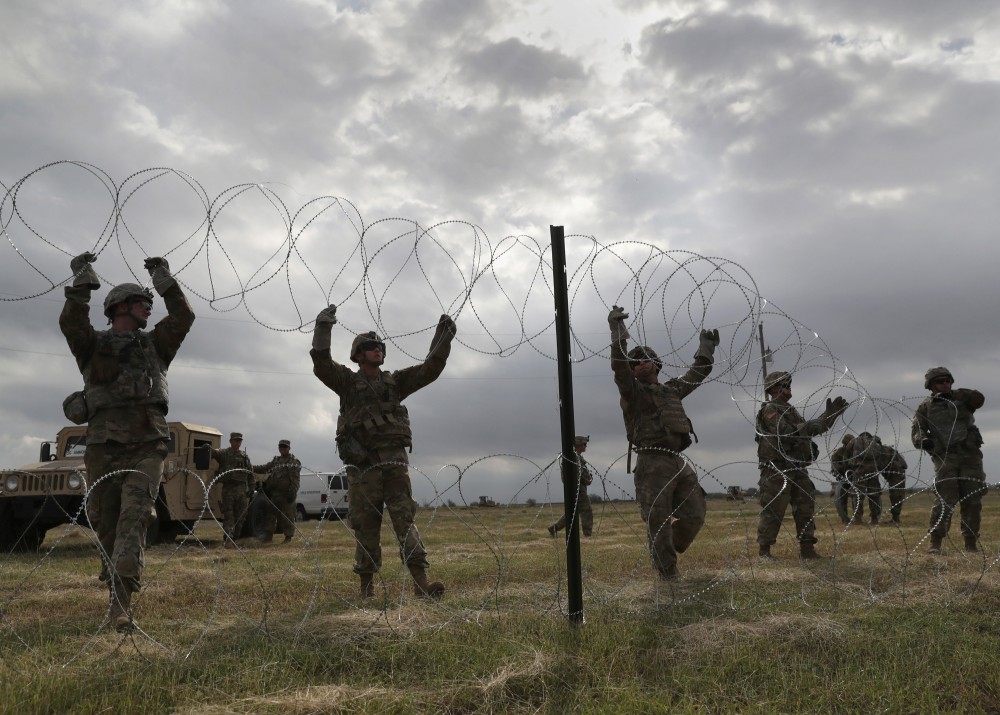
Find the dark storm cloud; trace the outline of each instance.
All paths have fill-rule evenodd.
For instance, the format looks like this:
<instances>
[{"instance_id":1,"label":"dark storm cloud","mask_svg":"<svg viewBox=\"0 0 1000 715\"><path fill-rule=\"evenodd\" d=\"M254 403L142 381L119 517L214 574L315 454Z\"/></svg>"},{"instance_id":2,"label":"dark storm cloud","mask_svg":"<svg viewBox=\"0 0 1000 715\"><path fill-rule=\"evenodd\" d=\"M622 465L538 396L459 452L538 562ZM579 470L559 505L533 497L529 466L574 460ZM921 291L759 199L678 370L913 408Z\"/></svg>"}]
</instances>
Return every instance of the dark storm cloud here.
<instances>
[{"instance_id":1,"label":"dark storm cloud","mask_svg":"<svg viewBox=\"0 0 1000 715\"><path fill-rule=\"evenodd\" d=\"M560 92L567 88L579 87L585 80L586 75L579 61L558 52L526 44L517 38L510 38L467 54L463 59L463 73L470 82L492 84L504 95L532 97Z\"/></svg>"}]
</instances>

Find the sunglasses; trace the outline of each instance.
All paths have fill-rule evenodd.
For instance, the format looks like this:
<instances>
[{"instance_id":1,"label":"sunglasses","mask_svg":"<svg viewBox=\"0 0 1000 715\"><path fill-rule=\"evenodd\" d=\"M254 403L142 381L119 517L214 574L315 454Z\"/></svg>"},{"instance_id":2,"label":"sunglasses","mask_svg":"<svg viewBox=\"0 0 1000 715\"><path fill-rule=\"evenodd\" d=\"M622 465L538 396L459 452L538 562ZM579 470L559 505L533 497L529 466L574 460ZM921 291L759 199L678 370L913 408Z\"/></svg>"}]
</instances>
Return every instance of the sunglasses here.
<instances>
[{"instance_id":1,"label":"sunglasses","mask_svg":"<svg viewBox=\"0 0 1000 715\"><path fill-rule=\"evenodd\" d=\"M377 349L384 353L384 344L380 342L376 342L375 341L362 343L359 347L359 349L365 352L372 351Z\"/></svg>"},{"instance_id":2,"label":"sunglasses","mask_svg":"<svg viewBox=\"0 0 1000 715\"><path fill-rule=\"evenodd\" d=\"M953 379L948 377L942 377L934 380L934 384L953 384Z\"/></svg>"}]
</instances>

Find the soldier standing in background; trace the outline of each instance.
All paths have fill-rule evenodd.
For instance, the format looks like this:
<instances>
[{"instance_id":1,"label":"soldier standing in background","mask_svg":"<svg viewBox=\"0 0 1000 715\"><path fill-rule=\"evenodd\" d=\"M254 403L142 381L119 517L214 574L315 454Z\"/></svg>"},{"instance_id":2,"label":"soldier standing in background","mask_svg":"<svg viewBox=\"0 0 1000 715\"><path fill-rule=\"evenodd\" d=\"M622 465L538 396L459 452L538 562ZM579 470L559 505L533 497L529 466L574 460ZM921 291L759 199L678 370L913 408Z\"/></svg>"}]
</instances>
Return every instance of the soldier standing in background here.
<instances>
[{"instance_id":1,"label":"soldier standing in background","mask_svg":"<svg viewBox=\"0 0 1000 715\"><path fill-rule=\"evenodd\" d=\"M275 531L278 526L284 535L284 544L292 540L295 530L295 506L300 483L301 464L290 450L290 440L283 439L278 442L279 454L266 464L253 466L253 473L269 475L262 488L267 500L267 508L265 513L263 526L264 534L258 539L266 544L272 542Z\"/></svg>"},{"instance_id":2,"label":"soldier standing in background","mask_svg":"<svg viewBox=\"0 0 1000 715\"><path fill-rule=\"evenodd\" d=\"M982 437L972 414L984 404L985 398L981 392L971 389L953 389L954 378L946 367L934 367L925 373L925 388L932 392L917 408L913 417L911 435L913 445L931 455L935 470L935 489L938 499L931 512L930 527L931 542L929 548L929 553L940 553L943 539L949 531L954 510L959 506L961 518L961 530L967 551L976 552L981 522L982 496L986 490L986 476L983 468Z\"/></svg>"},{"instance_id":3,"label":"soldier standing in background","mask_svg":"<svg viewBox=\"0 0 1000 715\"><path fill-rule=\"evenodd\" d=\"M855 510L852 506L852 484L849 478L850 470L849 460L853 452L854 435L845 434L839 447L833 451L830 457L831 470L836 480L834 491L835 506L842 521L847 525L855 519Z\"/></svg>"},{"instance_id":4,"label":"soldier standing in background","mask_svg":"<svg viewBox=\"0 0 1000 715\"><path fill-rule=\"evenodd\" d=\"M245 452L241 450L243 438L241 433L232 432L230 436L230 447L225 449L213 449L206 443L205 448L211 449L211 456L219 465L216 474L221 481L224 540L225 547L232 547L239 537L244 521L247 516L250 499L255 487L255 481L250 460Z\"/></svg>"},{"instance_id":5,"label":"soldier standing in background","mask_svg":"<svg viewBox=\"0 0 1000 715\"><path fill-rule=\"evenodd\" d=\"M682 399L694 391L712 370L715 349L719 342L718 330L702 330L694 363L683 376L659 383L662 362L650 346L637 346L625 354L626 342L629 336L624 324L629 315L615 305L607 317L611 331L611 364L620 399L630 450L634 447L637 453L634 482L641 515L647 526L649 546L654 567L663 580L677 577L677 555L688 548L704 524L706 511L705 494L698 482L697 475L680 454L692 443L693 427L682 406Z\"/></svg>"},{"instance_id":6,"label":"soldier standing in background","mask_svg":"<svg viewBox=\"0 0 1000 715\"><path fill-rule=\"evenodd\" d=\"M163 470L169 436L166 418L168 407L167 369L196 318L178 283L170 274L168 262L162 258L146 258L144 265L151 275L153 287L164 300L168 313L150 332L144 332L153 304L152 291L128 282L112 288L105 299L103 312L112 328L104 331L94 330L89 317L91 292L101 285L91 265L97 257L86 252L72 260L73 284L65 289L66 300L58 322L84 379L84 392L71 395L63 405L67 417L77 424L88 423L85 461L88 481L93 485L87 507L101 546L103 564L100 579L108 582L110 597L109 619L118 632L131 629L131 596L140 590L144 561L143 548Z\"/></svg>"},{"instance_id":7,"label":"soldier standing in background","mask_svg":"<svg viewBox=\"0 0 1000 715\"><path fill-rule=\"evenodd\" d=\"M330 353L332 325L336 323L336 307L332 305L318 313L311 352L315 376L341 398L336 440L339 454L347 469L349 482L348 497L350 520L356 538L355 571L360 577L361 598L374 597L374 574L382 568L380 536L384 508L388 509L402 558L412 576L416 595L434 598L440 597L446 589L441 581L429 582L425 571L429 565L426 552L414 522L416 511L408 470L407 448L412 448L412 434L407 410L401 403L406 397L436 380L445 367L456 331L455 322L447 315L441 315L427 358L423 363L391 372L382 370L386 346L374 332L357 335L351 346L350 359L358 365L357 371L335 362Z\"/></svg>"},{"instance_id":8,"label":"soldier standing in background","mask_svg":"<svg viewBox=\"0 0 1000 715\"><path fill-rule=\"evenodd\" d=\"M808 559L820 558L815 549L815 487L808 474L807 467L818 457L818 450L810 438L825 433L846 409L849 403L842 397L827 400L826 411L818 418L806 421L790 403L792 377L788 372L776 371L765 376L765 391L770 400L762 405L756 419L760 481L760 503L762 508L758 528L759 555L766 558L772 558L770 548L776 541L786 509L791 504L801 558Z\"/></svg>"},{"instance_id":9,"label":"soldier standing in background","mask_svg":"<svg viewBox=\"0 0 1000 715\"><path fill-rule=\"evenodd\" d=\"M586 538L592 535L593 521L593 513L591 503L586 489L593 482L593 477L589 467L583 456L589 441L589 436L576 435L575 440L575 449L579 463L579 492L577 501L574 508L574 514L578 515L583 534ZM554 537L557 532L566 527L566 518L564 512L557 521L548 527L549 534Z\"/></svg>"}]
</instances>

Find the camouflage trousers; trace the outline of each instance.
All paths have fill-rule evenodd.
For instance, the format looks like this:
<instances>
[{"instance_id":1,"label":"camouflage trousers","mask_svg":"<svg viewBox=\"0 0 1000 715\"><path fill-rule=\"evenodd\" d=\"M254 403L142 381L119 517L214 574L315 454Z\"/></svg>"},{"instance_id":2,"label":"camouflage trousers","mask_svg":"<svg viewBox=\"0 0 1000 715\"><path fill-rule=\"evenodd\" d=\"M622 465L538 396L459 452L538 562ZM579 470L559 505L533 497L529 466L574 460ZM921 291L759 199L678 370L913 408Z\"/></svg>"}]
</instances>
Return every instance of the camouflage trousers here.
<instances>
[{"instance_id":1,"label":"camouflage trousers","mask_svg":"<svg viewBox=\"0 0 1000 715\"><path fill-rule=\"evenodd\" d=\"M769 464L760 466L759 496L761 508L757 540L758 544L770 546L776 542L786 510L790 503L796 530L797 542L815 544L815 487L806 470L801 468L793 468L781 471Z\"/></svg>"},{"instance_id":2,"label":"camouflage trousers","mask_svg":"<svg viewBox=\"0 0 1000 715\"><path fill-rule=\"evenodd\" d=\"M223 518L223 528L226 534L234 541L238 538L247 515L249 503L246 482L242 481L235 483L229 483L223 482L222 487L221 507Z\"/></svg>"},{"instance_id":3,"label":"camouflage trousers","mask_svg":"<svg viewBox=\"0 0 1000 715\"><path fill-rule=\"evenodd\" d=\"M982 452L978 449L952 449L944 458L934 457L935 473L934 487L938 499L931 512L930 523L930 534L943 538L950 530L952 515L958 506L961 518L961 533L965 536L979 537L981 520L982 498L987 489Z\"/></svg>"},{"instance_id":4,"label":"camouflage trousers","mask_svg":"<svg viewBox=\"0 0 1000 715\"><path fill-rule=\"evenodd\" d=\"M279 530L286 537L294 537L295 529L295 510L297 494L299 485L297 481L285 478L277 479L270 478L264 483L265 507L262 523L263 529L267 534L272 535Z\"/></svg>"},{"instance_id":5,"label":"camouflage trousers","mask_svg":"<svg viewBox=\"0 0 1000 715\"><path fill-rule=\"evenodd\" d=\"M427 554L414 522L417 504L413 499L406 450L401 448L371 450L368 462L348 469L348 493L349 515L356 542L354 572L361 574L378 572L382 564L380 537L384 509L388 510L404 565L423 568L428 568Z\"/></svg>"},{"instance_id":6,"label":"camouflage trousers","mask_svg":"<svg viewBox=\"0 0 1000 715\"><path fill-rule=\"evenodd\" d=\"M882 513L881 485L877 473L865 476L853 476L856 473L851 473L853 478L848 481L856 497L856 505L853 512L849 511L852 523L861 523L867 502L870 520L874 523L879 521Z\"/></svg>"},{"instance_id":7,"label":"camouflage trousers","mask_svg":"<svg viewBox=\"0 0 1000 715\"><path fill-rule=\"evenodd\" d=\"M87 445L85 456L88 482L93 484L88 496L88 515L102 549L101 581L109 581L113 574L122 585L133 593L139 591L144 563L143 552L147 528L153 517L153 509L162 473L166 449L162 441L137 445L122 445L115 443Z\"/></svg>"},{"instance_id":8,"label":"camouflage trousers","mask_svg":"<svg viewBox=\"0 0 1000 715\"><path fill-rule=\"evenodd\" d=\"M574 518L579 518L581 528L584 536L591 536L593 527L593 512L591 503L585 487L581 485L578 501L571 508ZM564 512L557 521L551 527L554 533L566 527L566 516Z\"/></svg>"},{"instance_id":9,"label":"camouflage trousers","mask_svg":"<svg viewBox=\"0 0 1000 715\"><path fill-rule=\"evenodd\" d=\"M657 452L639 452L634 473L634 483L641 516L647 527L647 534L653 567L663 576L671 576L676 573L677 554L686 551L697 535L705 522L706 510L705 494L692 467L677 453Z\"/></svg>"}]
</instances>

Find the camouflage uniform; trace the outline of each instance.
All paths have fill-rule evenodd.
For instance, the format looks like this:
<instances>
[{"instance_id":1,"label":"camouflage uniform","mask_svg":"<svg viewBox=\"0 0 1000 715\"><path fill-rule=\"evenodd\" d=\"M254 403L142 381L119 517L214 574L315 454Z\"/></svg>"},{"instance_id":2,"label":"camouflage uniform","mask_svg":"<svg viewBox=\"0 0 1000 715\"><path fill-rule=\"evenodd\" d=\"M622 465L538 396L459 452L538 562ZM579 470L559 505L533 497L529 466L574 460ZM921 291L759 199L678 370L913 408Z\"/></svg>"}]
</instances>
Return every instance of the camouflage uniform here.
<instances>
[{"instance_id":1,"label":"camouflage uniform","mask_svg":"<svg viewBox=\"0 0 1000 715\"><path fill-rule=\"evenodd\" d=\"M617 307L608 318L612 328L611 363L630 446L637 451L634 483L641 516L647 527L647 534L653 565L661 577L670 578L677 574L677 554L686 551L704 524L706 512L705 494L693 469L680 454L692 443L693 427L682 406L682 399L691 394L712 371L714 346L706 347L704 336L694 362L683 376L669 380L664 384L642 382L634 375L633 364L636 360L651 359L661 368L663 364L650 348L640 346L625 354L625 339L629 336L617 319L623 315ZM715 344L719 340L715 330Z\"/></svg>"},{"instance_id":2,"label":"camouflage uniform","mask_svg":"<svg viewBox=\"0 0 1000 715\"><path fill-rule=\"evenodd\" d=\"M982 437L972 414L984 404L985 398L980 391L969 389L950 389L926 398L917 408L913 418L911 435L914 446L922 449L930 454L935 468L935 490L939 499L931 511L930 528L933 549L939 549L943 538L949 531L953 512L958 506L961 516L961 530L968 550L975 550L980 530L982 497L986 490L986 476L983 468ZM935 369L948 374L942 367Z\"/></svg>"},{"instance_id":3,"label":"camouflage uniform","mask_svg":"<svg viewBox=\"0 0 1000 715\"><path fill-rule=\"evenodd\" d=\"M756 427L758 439L758 457L760 473L759 496L762 509L758 527L758 545L768 548L775 543L787 508L791 505L798 543L810 545L816 544L814 515L816 489L808 474L807 468L815 459L811 437L825 433L832 425L832 420L822 417L806 421L792 405L773 400L763 404L756 418ZM811 549L802 553L813 553Z\"/></svg>"},{"instance_id":4,"label":"camouflage uniform","mask_svg":"<svg viewBox=\"0 0 1000 715\"><path fill-rule=\"evenodd\" d=\"M851 457L854 437L850 435L845 435L841 445L830 455L831 469L837 483L834 489L834 496L837 501L836 507L844 523L849 523L853 520L855 511L854 506L855 500L852 493L852 485L848 477L850 470L849 461Z\"/></svg>"},{"instance_id":5,"label":"camouflage uniform","mask_svg":"<svg viewBox=\"0 0 1000 715\"><path fill-rule=\"evenodd\" d=\"M169 440L166 417L168 406L166 371L196 317L178 284L171 277L163 260L153 275L154 286L165 302L168 313L151 331L94 330L89 317L91 291L100 285L94 281L65 288L65 303L58 323L84 378L88 425L85 458L88 482L93 485L89 495L88 511L103 551L102 579L130 594L139 591L144 562L143 549L147 527L151 520Z\"/></svg>"},{"instance_id":6,"label":"camouflage uniform","mask_svg":"<svg viewBox=\"0 0 1000 715\"><path fill-rule=\"evenodd\" d=\"M211 449L211 456L219 465L216 473L222 486L223 529L232 540L239 538L249 505L249 498L255 487L255 480L251 463L246 453L238 448L230 447L222 449Z\"/></svg>"},{"instance_id":7,"label":"camouflage uniform","mask_svg":"<svg viewBox=\"0 0 1000 715\"><path fill-rule=\"evenodd\" d=\"M893 521L898 522L904 496L906 463L900 454L894 449L882 444L878 437L865 432L854 439L850 465L855 484L864 498L859 505L857 519L861 518L864 500L868 502L871 521L874 524L879 522L882 509L880 476L884 478L889 486L890 507Z\"/></svg>"},{"instance_id":8,"label":"camouflage uniform","mask_svg":"<svg viewBox=\"0 0 1000 715\"><path fill-rule=\"evenodd\" d=\"M448 318L451 328L443 331L440 322L427 358L423 363L391 372L380 370L377 376L369 377L360 369L356 371L333 361L327 341L315 342L311 353L316 377L340 397L340 411L337 430L338 451L347 469L349 516L356 542L354 571L362 576L363 594L372 574L380 570L382 563L380 536L384 508L388 510L403 561L418 580L428 566L427 554L414 522L417 505L413 499L408 467L407 449L413 445L407 409L400 403L408 396L436 380L447 364L455 326ZM317 320L317 335L322 330ZM328 339L328 326L323 337ZM372 332L369 338L378 340Z\"/></svg>"},{"instance_id":9,"label":"camouflage uniform","mask_svg":"<svg viewBox=\"0 0 1000 715\"><path fill-rule=\"evenodd\" d=\"M268 507L264 517L263 528L266 533L265 540L270 540L279 525L286 542L294 536L295 506L300 483L301 464L290 451L287 455L278 455L265 465L258 465L251 467L254 473L269 475L261 488L267 498Z\"/></svg>"},{"instance_id":10,"label":"camouflage uniform","mask_svg":"<svg viewBox=\"0 0 1000 715\"><path fill-rule=\"evenodd\" d=\"M586 489L593 481L593 475L583 455L578 453L577 457L579 461L580 477L578 497L573 514L578 515L582 531L584 536L591 536L593 527L593 509ZM554 536L559 531L566 527L566 516L564 512L556 522L551 525L548 530Z\"/></svg>"}]
</instances>

